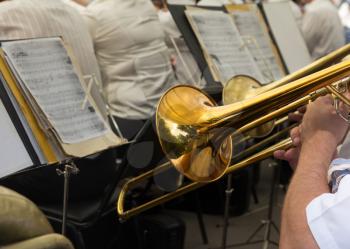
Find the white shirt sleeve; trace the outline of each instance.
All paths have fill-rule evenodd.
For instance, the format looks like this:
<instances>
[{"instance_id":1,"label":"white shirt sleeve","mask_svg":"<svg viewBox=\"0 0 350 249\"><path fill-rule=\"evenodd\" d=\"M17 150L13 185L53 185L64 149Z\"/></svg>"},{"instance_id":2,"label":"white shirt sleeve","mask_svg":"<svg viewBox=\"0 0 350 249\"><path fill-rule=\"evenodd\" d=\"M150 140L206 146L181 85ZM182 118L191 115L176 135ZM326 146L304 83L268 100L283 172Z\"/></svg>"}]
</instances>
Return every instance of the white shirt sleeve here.
<instances>
[{"instance_id":1,"label":"white shirt sleeve","mask_svg":"<svg viewBox=\"0 0 350 249\"><path fill-rule=\"evenodd\" d=\"M311 202L306 209L306 214L309 227L318 245L322 249L343 249L350 248L350 175L346 175L341 181L339 185L338 191L334 194L327 193L320 196L311 201Z\"/></svg>"}]
</instances>

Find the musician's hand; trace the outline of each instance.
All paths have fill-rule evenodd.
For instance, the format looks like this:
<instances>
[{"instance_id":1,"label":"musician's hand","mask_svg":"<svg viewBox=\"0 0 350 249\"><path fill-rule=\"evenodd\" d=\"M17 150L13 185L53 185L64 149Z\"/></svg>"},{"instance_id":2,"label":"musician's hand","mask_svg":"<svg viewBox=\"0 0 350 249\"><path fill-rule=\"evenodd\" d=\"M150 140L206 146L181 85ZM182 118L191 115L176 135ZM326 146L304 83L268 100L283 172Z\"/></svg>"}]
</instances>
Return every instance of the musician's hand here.
<instances>
[{"instance_id":1,"label":"musician's hand","mask_svg":"<svg viewBox=\"0 0 350 249\"><path fill-rule=\"evenodd\" d=\"M306 110L306 106L302 106L304 107L300 107L297 111L297 112L290 113L288 114L288 118L290 121L299 122L299 124L302 120L304 113L305 115Z\"/></svg>"},{"instance_id":2,"label":"musician's hand","mask_svg":"<svg viewBox=\"0 0 350 249\"><path fill-rule=\"evenodd\" d=\"M294 171L296 167L298 162L300 151L301 146L300 129L299 127L296 127L291 130L290 134L293 144L294 147L287 150L278 150L274 152L274 157L277 159L288 161L289 164Z\"/></svg>"},{"instance_id":3,"label":"musician's hand","mask_svg":"<svg viewBox=\"0 0 350 249\"><path fill-rule=\"evenodd\" d=\"M337 113L333 105L333 98L329 95L319 98L315 101L309 104L305 113L299 130L300 134L301 143L303 144L308 142L313 143L326 143L335 146L341 143L342 140L347 131L348 127L348 123L343 120ZM340 105L341 111L347 111L348 107L343 104Z\"/></svg>"}]
</instances>

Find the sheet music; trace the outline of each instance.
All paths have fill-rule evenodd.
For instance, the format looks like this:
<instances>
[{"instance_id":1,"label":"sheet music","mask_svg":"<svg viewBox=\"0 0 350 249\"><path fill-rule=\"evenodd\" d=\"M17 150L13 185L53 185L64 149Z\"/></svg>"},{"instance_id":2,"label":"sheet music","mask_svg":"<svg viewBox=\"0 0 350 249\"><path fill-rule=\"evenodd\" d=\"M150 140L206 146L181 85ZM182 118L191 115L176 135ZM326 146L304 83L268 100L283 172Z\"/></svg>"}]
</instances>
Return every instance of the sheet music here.
<instances>
[{"instance_id":1,"label":"sheet music","mask_svg":"<svg viewBox=\"0 0 350 249\"><path fill-rule=\"evenodd\" d=\"M16 172L23 169L34 165L21 139L18 134L16 129L11 120L1 100L0 101L0 136L1 140L0 145L0 154L1 158L0 169L0 178Z\"/></svg>"},{"instance_id":2,"label":"sheet music","mask_svg":"<svg viewBox=\"0 0 350 249\"><path fill-rule=\"evenodd\" d=\"M245 43L256 61L261 72L263 76L263 81L260 83L269 83L283 77L283 72L277 61L274 53L271 46L269 37L267 35L264 31L264 27L257 15L256 10L251 10L249 11L232 11L231 14L233 15L235 23L242 37L245 41Z\"/></svg>"},{"instance_id":3,"label":"sheet music","mask_svg":"<svg viewBox=\"0 0 350 249\"><path fill-rule=\"evenodd\" d=\"M242 74L248 75L255 78L260 81L262 81L263 77L259 70L259 69L252 56L242 40L237 28L229 15L221 11L205 10L186 10L186 14L193 21L191 25L195 25L195 32L199 40L205 48L219 72L219 78L223 84L235 75Z\"/></svg>"},{"instance_id":4,"label":"sheet music","mask_svg":"<svg viewBox=\"0 0 350 249\"><path fill-rule=\"evenodd\" d=\"M54 129L61 141L68 144L77 143L93 138L101 136L107 132L107 127L100 115L97 114L90 103L82 110L82 104L85 97L85 93L78 77L73 67L72 62L65 49L60 38L42 38L44 39L26 40L7 42L2 42L2 47L6 55L7 60L15 70L19 77L19 81L25 93L28 90Z\"/></svg>"}]
</instances>

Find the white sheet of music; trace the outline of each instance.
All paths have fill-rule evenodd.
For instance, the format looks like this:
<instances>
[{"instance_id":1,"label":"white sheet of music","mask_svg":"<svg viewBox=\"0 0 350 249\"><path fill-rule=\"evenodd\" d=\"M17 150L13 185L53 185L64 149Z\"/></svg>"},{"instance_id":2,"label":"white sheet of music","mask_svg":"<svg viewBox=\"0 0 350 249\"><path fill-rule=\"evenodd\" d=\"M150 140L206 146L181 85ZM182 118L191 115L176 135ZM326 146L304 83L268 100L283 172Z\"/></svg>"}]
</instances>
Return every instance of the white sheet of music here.
<instances>
[{"instance_id":1,"label":"white sheet of music","mask_svg":"<svg viewBox=\"0 0 350 249\"><path fill-rule=\"evenodd\" d=\"M0 136L1 140L0 145L0 155L1 159L0 168L0 178L8 175L28 167L34 165L21 139L18 134L16 129L11 120L1 100L0 101Z\"/></svg>"},{"instance_id":2,"label":"white sheet of music","mask_svg":"<svg viewBox=\"0 0 350 249\"><path fill-rule=\"evenodd\" d=\"M234 18L235 23L241 35L257 63L260 70L262 74L264 79L260 83L269 83L273 81L277 80L283 77L283 72L277 61L274 53L271 46L269 38L264 31L264 27L261 23L258 16L256 14L254 9L249 11L233 11L232 14Z\"/></svg>"},{"instance_id":3,"label":"white sheet of music","mask_svg":"<svg viewBox=\"0 0 350 249\"><path fill-rule=\"evenodd\" d=\"M3 42L2 47L6 55L8 61L16 71L19 77L23 88L27 88L49 121L62 142L67 144L78 143L85 140L103 135L107 131L107 127L101 117L95 111L89 102L83 109L82 104L85 98L85 93L77 75L72 65L72 62L65 49L60 38L43 38L41 39L16 41L10 42Z\"/></svg>"},{"instance_id":4,"label":"white sheet of music","mask_svg":"<svg viewBox=\"0 0 350 249\"><path fill-rule=\"evenodd\" d=\"M221 11L207 10L186 10L186 14L190 15L197 29L195 33L200 34L200 39L220 73L220 79L223 84L232 77L239 74L244 74L255 78L260 81L262 81L263 77L257 65L249 51L242 40L237 28L229 14L227 14Z\"/></svg>"}]
</instances>

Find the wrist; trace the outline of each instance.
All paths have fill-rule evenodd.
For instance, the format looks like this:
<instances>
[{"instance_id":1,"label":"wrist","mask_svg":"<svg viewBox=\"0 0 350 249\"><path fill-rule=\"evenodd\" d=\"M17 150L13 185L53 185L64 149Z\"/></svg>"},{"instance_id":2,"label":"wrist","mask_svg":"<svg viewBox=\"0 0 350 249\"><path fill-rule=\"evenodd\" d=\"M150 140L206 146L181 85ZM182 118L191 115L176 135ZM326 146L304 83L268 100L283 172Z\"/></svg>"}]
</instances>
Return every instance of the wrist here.
<instances>
[{"instance_id":1,"label":"wrist","mask_svg":"<svg viewBox=\"0 0 350 249\"><path fill-rule=\"evenodd\" d=\"M332 133L325 131L320 131L316 132L311 136L306 139L303 139L302 144L303 145L321 149L322 150L331 151L335 151L338 144L338 140L337 139Z\"/></svg>"},{"instance_id":2,"label":"wrist","mask_svg":"<svg viewBox=\"0 0 350 249\"><path fill-rule=\"evenodd\" d=\"M325 133L319 133L312 136L307 140L303 141L302 143L298 167L303 168L308 171L310 170L317 171L317 173L322 175L326 173L329 167L331 161L332 161L337 148L337 142L335 138L329 134ZM315 165L319 165L316 168Z\"/></svg>"}]
</instances>

